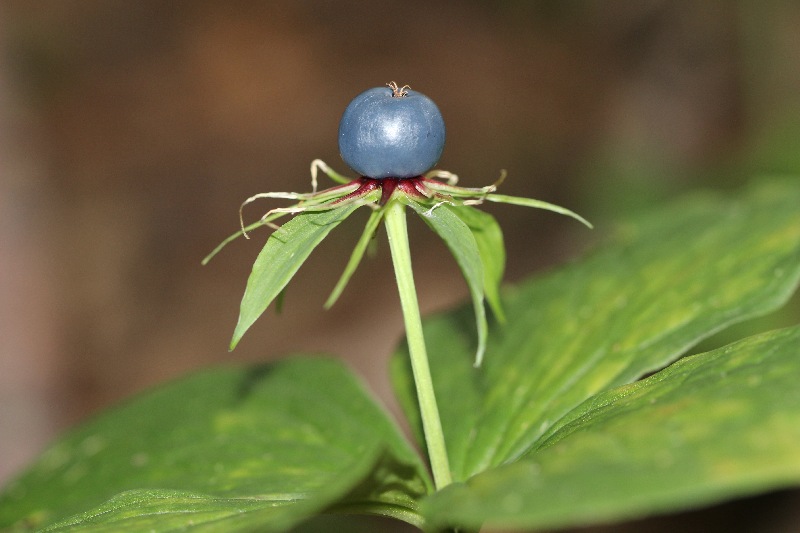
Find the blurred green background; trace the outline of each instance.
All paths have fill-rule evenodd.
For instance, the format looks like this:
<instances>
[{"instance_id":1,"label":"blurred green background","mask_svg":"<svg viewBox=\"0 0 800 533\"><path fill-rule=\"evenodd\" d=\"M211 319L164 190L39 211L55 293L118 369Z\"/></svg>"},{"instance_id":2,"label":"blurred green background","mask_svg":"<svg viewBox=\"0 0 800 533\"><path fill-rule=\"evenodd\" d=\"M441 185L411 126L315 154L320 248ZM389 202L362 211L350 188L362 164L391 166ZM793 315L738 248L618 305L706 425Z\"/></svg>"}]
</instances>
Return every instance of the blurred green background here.
<instances>
[{"instance_id":1,"label":"blurred green background","mask_svg":"<svg viewBox=\"0 0 800 533\"><path fill-rule=\"evenodd\" d=\"M339 118L349 100L364 89L394 80L427 94L439 104L449 131L441 167L459 174L465 186L489 185L506 168L509 175L501 191L560 203L590 218L598 228L591 233L569 219L522 208L487 206L505 229L508 251L508 278L511 282L569 260L611 231L613 223L692 189L733 190L757 176L800 172L800 4L794 1L462 1L423 2L307 1L280 2L3 0L0 11L0 484L32 458L58 431L147 386L209 364L267 360L300 351L328 351L346 358L393 410L384 364L403 330L386 246L362 267L336 307L327 313L321 307L344 265L366 212L343 225L312 257L289 288L282 316L267 313L231 355L227 351L246 277L267 233L235 243L205 268L198 261L238 225L237 208L254 192L310 189L308 166L317 157L344 171L335 140ZM466 288L444 246L421 224L413 221L411 240L423 311L445 309L466 298ZM794 519L774 498L765 504L776 532ZM798 322L797 297L786 314L767 323ZM245 213L250 221L277 204L250 205ZM733 508L716 512L735 526L744 524Z\"/></svg>"}]
</instances>

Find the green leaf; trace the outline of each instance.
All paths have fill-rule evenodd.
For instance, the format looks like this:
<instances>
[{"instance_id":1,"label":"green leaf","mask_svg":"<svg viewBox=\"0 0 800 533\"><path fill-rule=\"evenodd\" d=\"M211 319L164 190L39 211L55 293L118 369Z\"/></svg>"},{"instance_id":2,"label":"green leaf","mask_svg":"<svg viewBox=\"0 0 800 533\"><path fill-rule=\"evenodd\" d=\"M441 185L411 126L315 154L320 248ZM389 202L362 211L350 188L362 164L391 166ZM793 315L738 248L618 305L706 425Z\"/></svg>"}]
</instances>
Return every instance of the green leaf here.
<instances>
[{"instance_id":1,"label":"green leaf","mask_svg":"<svg viewBox=\"0 0 800 533\"><path fill-rule=\"evenodd\" d=\"M506 321L500 298L500 286L502 282L505 268L506 255L502 231L499 225L492 215L469 206L461 206L450 210L456 215L470 228L475 239L483 268L484 279L483 283L485 296L496 318L501 322Z\"/></svg>"},{"instance_id":2,"label":"green leaf","mask_svg":"<svg viewBox=\"0 0 800 533\"><path fill-rule=\"evenodd\" d=\"M284 531L298 520L293 516L305 502L297 502L292 510L287 502L271 502L273 506L265 506L263 499L219 498L181 491L151 489L147 490L131 490L114 497L92 510L62 521L42 530L48 532L77 531L89 532L162 531L191 526L192 531L219 531L222 526L226 531L245 530L258 525L260 531ZM316 506L307 506L309 512L316 511Z\"/></svg>"},{"instance_id":3,"label":"green leaf","mask_svg":"<svg viewBox=\"0 0 800 533\"><path fill-rule=\"evenodd\" d=\"M428 226L436 232L444 241L453 255L463 274L468 286L472 300L478 337L474 366L478 367L482 364L488 333L488 326L484 301L484 270L482 265L481 256L475 237L470 229L454 211L457 207L452 207L443 203L432 207L423 205L413 201L409 201L409 205L421 216Z\"/></svg>"},{"instance_id":4,"label":"green leaf","mask_svg":"<svg viewBox=\"0 0 800 533\"><path fill-rule=\"evenodd\" d=\"M739 200L705 195L686 200L626 225L613 242L584 261L525 284L505 294L507 325L492 329L483 369L470 368L470 348L474 337L465 310L434 317L426 322L425 336L454 480L464 480L490 467L509 462L528 452L544 434L557 428L562 417L592 395L635 380L676 360L698 341L731 324L774 310L794 291L800 275L800 190L795 180L752 189ZM403 352L393 364L400 401L415 426L418 420Z\"/></svg>"},{"instance_id":5,"label":"green leaf","mask_svg":"<svg viewBox=\"0 0 800 533\"><path fill-rule=\"evenodd\" d=\"M318 244L337 226L358 208L362 203L344 203L339 207L323 211L306 211L299 214L284 224L270 236L255 262L241 303L239 318L229 348L234 349L244 334L261 315L288 283Z\"/></svg>"},{"instance_id":6,"label":"green leaf","mask_svg":"<svg viewBox=\"0 0 800 533\"><path fill-rule=\"evenodd\" d=\"M800 387L796 386L800 369L800 327L766 333L702 355L686 358L645 380L599 394L572 412L564 421L563 425L523 459L478 475L465 483L431 496L422 507L433 523L476 527L487 521L491 526L529 528L560 527L622 519L707 504L729 498L800 484Z\"/></svg>"},{"instance_id":7,"label":"green leaf","mask_svg":"<svg viewBox=\"0 0 800 533\"><path fill-rule=\"evenodd\" d=\"M331 308L344 290L372 241L385 212L381 208L372 212L369 218L362 234L354 249L343 273L324 306L327 309Z\"/></svg>"},{"instance_id":8,"label":"green leaf","mask_svg":"<svg viewBox=\"0 0 800 533\"><path fill-rule=\"evenodd\" d=\"M28 471L9 485L0 497L0 527L38 528L53 524L68 530L166 531L193 526L219 530L282 530L324 509L356 510L392 516L419 524L415 500L430 490L431 483L419 458L393 424L343 365L332 359L293 357L273 365L209 370L152 391L77 428L53 444Z\"/></svg>"}]
</instances>

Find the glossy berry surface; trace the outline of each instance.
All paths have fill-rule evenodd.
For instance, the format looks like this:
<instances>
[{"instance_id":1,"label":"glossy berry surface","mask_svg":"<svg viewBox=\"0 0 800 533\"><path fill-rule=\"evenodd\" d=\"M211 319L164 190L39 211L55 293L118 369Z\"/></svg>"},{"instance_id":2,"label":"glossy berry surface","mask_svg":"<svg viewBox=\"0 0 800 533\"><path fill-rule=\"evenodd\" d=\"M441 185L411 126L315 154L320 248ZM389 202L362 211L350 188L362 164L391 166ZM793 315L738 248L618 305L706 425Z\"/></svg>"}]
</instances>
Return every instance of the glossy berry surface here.
<instances>
[{"instance_id":1,"label":"glossy berry surface","mask_svg":"<svg viewBox=\"0 0 800 533\"><path fill-rule=\"evenodd\" d=\"M429 98L421 93L394 85L369 89L356 97L347 107L339 125L339 146L341 157L347 165L362 176L379 179L388 178L409 178L419 176L431 169L439 160L445 143L445 128L443 118L436 104Z\"/></svg>"}]
</instances>

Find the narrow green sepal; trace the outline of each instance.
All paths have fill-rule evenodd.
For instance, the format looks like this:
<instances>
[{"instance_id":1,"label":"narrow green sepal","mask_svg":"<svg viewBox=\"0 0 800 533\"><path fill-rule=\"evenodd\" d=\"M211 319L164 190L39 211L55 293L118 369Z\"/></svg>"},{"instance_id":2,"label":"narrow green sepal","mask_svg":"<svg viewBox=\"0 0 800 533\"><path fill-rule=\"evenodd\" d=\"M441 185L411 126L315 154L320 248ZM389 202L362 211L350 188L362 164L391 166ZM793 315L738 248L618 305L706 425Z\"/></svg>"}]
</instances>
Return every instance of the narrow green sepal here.
<instances>
[{"instance_id":1,"label":"narrow green sepal","mask_svg":"<svg viewBox=\"0 0 800 533\"><path fill-rule=\"evenodd\" d=\"M546 210L568 216L580 222L591 229L594 226L587 220L573 211L557 205L542 201L528 198L504 195L491 193L484 197L485 200L499 203L503 203Z\"/></svg>"},{"instance_id":2,"label":"narrow green sepal","mask_svg":"<svg viewBox=\"0 0 800 533\"><path fill-rule=\"evenodd\" d=\"M246 233L269 224L269 222L289 213L274 213L237 231L226 238L209 253L201 262L202 265L207 265L213 257L217 255L226 245L235 240L246 235Z\"/></svg>"},{"instance_id":3,"label":"narrow green sepal","mask_svg":"<svg viewBox=\"0 0 800 533\"><path fill-rule=\"evenodd\" d=\"M324 305L325 309L331 308L336 302L346 287L350 279L355 271L373 239L376 231L384 215L384 211L381 208L372 212L369 218L362 234L353 251L346 267L332 292Z\"/></svg>"}]
</instances>

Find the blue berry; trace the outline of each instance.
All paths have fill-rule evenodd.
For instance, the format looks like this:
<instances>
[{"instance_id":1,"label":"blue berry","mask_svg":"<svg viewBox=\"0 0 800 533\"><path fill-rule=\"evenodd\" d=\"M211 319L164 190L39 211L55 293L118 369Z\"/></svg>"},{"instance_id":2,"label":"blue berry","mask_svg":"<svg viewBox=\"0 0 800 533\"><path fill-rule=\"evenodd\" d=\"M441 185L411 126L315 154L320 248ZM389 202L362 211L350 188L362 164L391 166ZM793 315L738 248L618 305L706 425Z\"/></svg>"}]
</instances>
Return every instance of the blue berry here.
<instances>
[{"instance_id":1,"label":"blue berry","mask_svg":"<svg viewBox=\"0 0 800 533\"><path fill-rule=\"evenodd\" d=\"M419 176L431 169L439 160L445 143L445 128L442 116L435 103L428 97L418 92L398 87L394 82L385 87L372 88L358 95L347 107L339 125L339 146L341 157L347 165L362 176L376 179L389 178L409 178Z\"/></svg>"}]
</instances>

